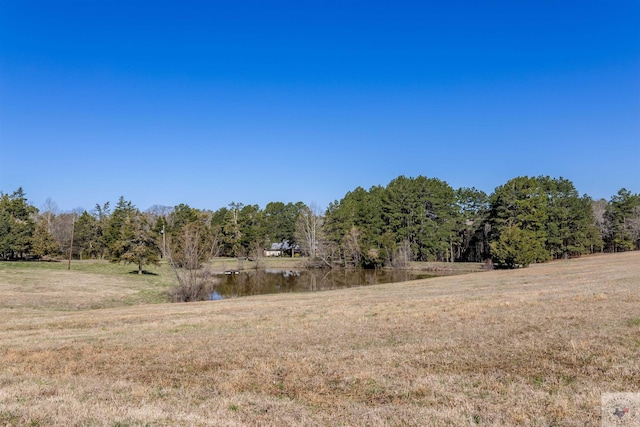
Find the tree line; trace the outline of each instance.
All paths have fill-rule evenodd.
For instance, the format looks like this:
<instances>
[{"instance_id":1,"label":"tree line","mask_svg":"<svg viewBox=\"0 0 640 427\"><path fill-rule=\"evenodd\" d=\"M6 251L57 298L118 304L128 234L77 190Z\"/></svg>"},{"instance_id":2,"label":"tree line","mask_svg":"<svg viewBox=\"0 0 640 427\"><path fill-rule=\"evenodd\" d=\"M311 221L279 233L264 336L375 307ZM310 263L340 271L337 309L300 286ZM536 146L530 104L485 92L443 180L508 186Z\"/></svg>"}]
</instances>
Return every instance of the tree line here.
<instances>
[{"instance_id":1,"label":"tree line","mask_svg":"<svg viewBox=\"0 0 640 427\"><path fill-rule=\"evenodd\" d=\"M110 202L97 204L92 211L60 212L55 203L49 199L40 210L29 203L22 188L10 194L0 193L0 259L55 258L70 255L77 259L95 258L136 264L141 274L144 265L156 263L163 257L167 257L178 278L188 285L188 274L202 275L202 263L213 256L260 258L265 249L273 247L286 256L306 256L317 265L366 267L401 266L413 261L486 262L500 267L513 268L549 260L599 252L614 252L640 249L640 196L623 188L608 200L594 200L586 195L580 195L570 180L545 176L533 177L515 177L489 194L475 188L455 188L436 178L399 176L385 186L374 186L368 190L358 187L332 203L324 210L301 203L270 202L264 208L235 202L215 211L203 210L183 204L173 207L157 205L143 212L122 196L112 208Z\"/></svg>"},{"instance_id":2,"label":"tree line","mask_svg":"<svg viewBox=\"0 0 640 427\"><path fill-rule=\"evenodd\" d=\"M399 176L384 187L379 186L366 190L358 188L346 194L344 198L331 204L326 213L326 231L345 262L357 265L399 265L410 260L437 261L490 262L500 267L512 268L549 260L605 251L612 252L640 249L640 196L623 188L608 201L602 200L595 201L586 195L580 196L570 179L545 177L517 177L498 187L489 195L475 188L454 189L444 181L421 176L414 178Z\"/></svg>"}]
</instances>

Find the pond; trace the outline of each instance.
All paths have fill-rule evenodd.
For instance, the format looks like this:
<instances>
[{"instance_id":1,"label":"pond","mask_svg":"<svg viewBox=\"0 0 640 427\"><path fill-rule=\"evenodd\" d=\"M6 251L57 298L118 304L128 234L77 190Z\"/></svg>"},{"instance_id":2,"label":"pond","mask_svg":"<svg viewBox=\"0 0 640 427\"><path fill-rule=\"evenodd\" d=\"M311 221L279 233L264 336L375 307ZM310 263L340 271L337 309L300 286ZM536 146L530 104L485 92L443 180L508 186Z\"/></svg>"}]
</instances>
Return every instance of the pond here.
<instances>
[{"instance_id":1,"label":"pond","mask_svg":"<svg viewBox=\"0 0 640 427\"><path fill-rule=\"evenodd\" d=\"M237 272L233 271L218 275L212 292L209 296L209 300L216 300L253 295L290 292L305 292L364 286L377 284L398 282L433 277L435 275L417 271L399 270L365 270L361 269L301 270L290 270L268 269Z\"/></svg>"}]
</instances>

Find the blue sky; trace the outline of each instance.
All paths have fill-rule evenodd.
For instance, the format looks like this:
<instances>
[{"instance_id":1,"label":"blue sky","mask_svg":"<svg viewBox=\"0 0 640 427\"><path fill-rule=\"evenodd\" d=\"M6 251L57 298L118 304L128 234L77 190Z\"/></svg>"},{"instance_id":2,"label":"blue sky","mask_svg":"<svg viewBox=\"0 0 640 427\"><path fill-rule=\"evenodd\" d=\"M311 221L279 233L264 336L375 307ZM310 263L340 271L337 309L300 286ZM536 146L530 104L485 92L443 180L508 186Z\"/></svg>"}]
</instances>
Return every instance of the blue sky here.
<instances>
[{"instance_id":1,"label":"blue sky","mask_svg":"<svg viewBox=\"0 0 640 427\"><path fill-rule=\"evenodd\" d=\"M234 201L264 207L269 201L302 202L324 207L359 186L385 185L398 175L438 177L455 188L474 186L489 193L510 179L522 175L547 175L571 179L580 193L607 200L622 187L640 193L640 3L636 1L453 1L447 2L303 1L54 1L0 0L0 191L9 193L22 186L32 204L40 208L49 197L64 211L116 200L122 195L143 210L155 204L172 206L181 203L213 211Z\"/></svg>"}]
</instances>

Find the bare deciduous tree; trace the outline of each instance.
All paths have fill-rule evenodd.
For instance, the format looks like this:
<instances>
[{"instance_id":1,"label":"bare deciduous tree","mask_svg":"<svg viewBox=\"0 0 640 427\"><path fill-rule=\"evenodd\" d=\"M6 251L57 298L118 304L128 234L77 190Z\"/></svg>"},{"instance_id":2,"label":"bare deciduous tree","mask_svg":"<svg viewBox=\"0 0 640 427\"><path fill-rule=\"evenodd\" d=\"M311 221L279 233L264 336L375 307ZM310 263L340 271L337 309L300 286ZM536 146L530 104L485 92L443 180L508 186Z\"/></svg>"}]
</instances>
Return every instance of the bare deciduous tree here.
<instances>
[{"instance_id":1,"label":"bare deciduous tree","mask_svg":"<svg viewBox=\"0 0 640 427\"><path fill-rule=\"evenodd\" d=\"M625 222L625 227L627 232L630 236L634 244L636 249L640 247L640 205L633 208L632 214Z\"/></svg>"},{"instance_id":2,"label":"bare deciduous tree","mask_svg":"<svg viewBox=\"0 0 640 427\"><path fill-rule=\"evenodd\" d=\"M404 240L400 246L395 253L392 261L392 265L397 268L406 268L413 259L413 251L410 243L408 240Z\"/></svg>"},{"instance_id":3,"label":"bare deciduous tree","mask_svg":"<svg viewBox=\"0 0 640 427\"><path fill-rule=\"evenodd\" d=\"M47 226L47 230L50 234L52 231L52 227L54 218L59 214L59 209L57 203L50 198L47 198L44 203L40 210L40 214L42 218L46 221Z\"/></svg>"},{"instance_id":4,"label":"bare deciduous tree","mask_svg":"<svg viewBox=\"0 0 640 427\"><path fill-rule=\"evenodd\" d=\"M336 243L324 238L319 241L319 247L317 253L317 258L321 260L327 267L332 267L336 259L339 259L340 247Z\"/></svg>"},{"instance_id":5,"label":"bare deciduous tree","mask_svg":"<svg viewBox=\"0 0 640 427\"><path fill-rule=\"evenodd\" d=\"M264 248L262 242L258 241L254 241L250 249L250 257L255 263L255 269L259 269L261 264L262 257L264 256Z\"/></svg>"},{"instance_id":6,"label":"bare deciduous tree","mask_svg":"<svg viewBox=\"0 0 640 427\"><path fill-rule=\"evenodd\" d=\"M296 222L296 229L295 238L302 252L306 254L310 257L308 264L311 267L318 267L327 266L332 267L334 261L340 249L338 245L332 242L327 239L323 228L324 224L324 217L317 206L313 205L309 207L302 208Z\"/></svg>"},{"instance_id":7,"label":"bare deciduous tree","mask_svg":"<svg viewBox=\"0 0 640 427\"><path fill-rule=\"evenodd\" d=\"M356 227L357 226L352 226L348 233L344 236L342 245L343 245L345 252L345 264L347 261L347 256L350 260L352 264L356 266L360 265L363 256L360 241L362 234L361 230Z\"/></svg>"},{"instance_id":8,"label":"bare deciduous tree","mask_svg":"<svg viewBox=\"0 0 640 427\"><path fill-rule=\"evenodd\" d=\"M70 239L71 232L75 218L75 214L71 213L59 213L59 214L50 216L50 224L49 226L50 232L56 241L62 253L68 253L70 244Z\"/></svg>"},{"instance_id":9,"label":"bare deciduous tree","mask_svg":"<svg viewBox=\"0 0 640 427\"><path fill-rule=\"evenodd\" d=\"M303 252L313 259L318 256L319 242L321 235L323 222L323 218L318 207L314 205L310 207L304 207L301 211L296 222L296 240L299 244Z\"/></svg>"},{"instance_id":10,"label":"bare deciduous tree","mask_svg":"<svg viewBox=\"0 0 640 427\"><path fill-rule=\"evenodd\" d=\"M596 226L600 232L601 236L604 237L609 234L609 225L606 216L607 208L608 204L606 200L600 199L592 202L592 210L594 221Z\"/></svg>"},{"instance_id":11,"label":"bare deciduous tree","mask_svg":"<svg viewBox=\"0 0 640 427\"><path fill-rule=\"evenodd\" d=\"M177 235L170 238L166 249L166 257L179 285L170 292L173 302L185 302L203 300L211 290L212 271L208 262L217 255L220 249L219 234L216 230L212 230L200 222L194 222L184 226Z\"/></svg>"}]
</instances>

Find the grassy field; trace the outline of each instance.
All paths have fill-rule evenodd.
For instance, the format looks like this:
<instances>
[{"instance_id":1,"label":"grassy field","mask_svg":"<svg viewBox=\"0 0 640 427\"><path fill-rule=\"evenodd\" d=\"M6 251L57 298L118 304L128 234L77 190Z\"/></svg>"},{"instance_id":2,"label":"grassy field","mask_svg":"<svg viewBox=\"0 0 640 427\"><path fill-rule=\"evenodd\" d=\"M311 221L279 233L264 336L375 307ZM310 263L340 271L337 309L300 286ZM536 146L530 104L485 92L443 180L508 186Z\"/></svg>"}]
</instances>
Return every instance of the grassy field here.
<instances>
[{"instance_id":1,"label":"grassy field","mask_svg":"<svg viewBox=\"0 0 640 427\"><path fill-rule=\"evenodd\" d=\"M0 262L0 308L5 309L37 309L51 311L60 310L64 311L102 308L151 303L167 302L167 290L174 284L170 269L167 265L156 266L144 266L147 274L137 275L137 266L111 263L91 260L93 261L72 261L72 271L68 271L68 262Z\"/></svg>"},{"instance_id":2,"label":"grassy field","mask_svg":"<svg viewBox=\"0 0 640 427\"><path fill-rule=\"evenodd\" d=\"M187 426L284 425L410 425L599 426L601 392L640 391L640 251L550 263L514 271L495 271L317 293L279 294L191 304L144 304L158 301L169 283L169 273L161 267L152 275L130 275L132 268L98 263L80 263L69 273L64 265L0 263L0 425L84 426L171 425Z\"/></svg>"}]
</instances>

